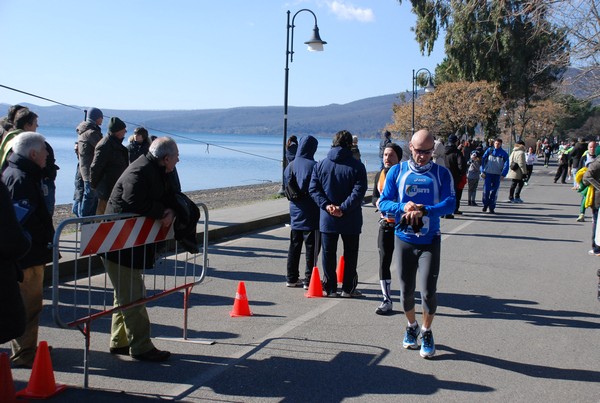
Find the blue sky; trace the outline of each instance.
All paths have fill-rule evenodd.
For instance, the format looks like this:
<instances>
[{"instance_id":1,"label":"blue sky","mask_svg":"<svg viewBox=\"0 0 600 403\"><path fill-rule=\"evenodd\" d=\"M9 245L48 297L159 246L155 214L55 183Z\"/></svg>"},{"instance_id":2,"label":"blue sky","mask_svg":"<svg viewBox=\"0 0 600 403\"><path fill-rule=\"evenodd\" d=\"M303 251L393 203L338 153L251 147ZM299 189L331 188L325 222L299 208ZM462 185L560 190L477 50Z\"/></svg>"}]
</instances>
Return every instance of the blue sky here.
<instances>
[{"instance_id":1,"label":"blue sky","mask_svg":"<svg viewBox=\"0 0 600 403\"><path fill-rule=\"evenodd\" d=\"M309 8L316 14L322 40L328 42L324 52L308 52L303 43L311 37L314 20L310 13L302 12L295 18L294 39L294 61L290 64L289 106L320 106L335 103L342 104L365 98L411 90L412 69L427 68L432 71L443 58L443 41L439 40L432 56L422 56L414 39L415 16L410 12L410 1L406 0L400 5L397 0L316 0L312 1L242 0L111 0L95 1L65 0L1 0L0 5L3 35L2 46L3 61L0 65L0 84L36 94L72 105L117 109L204 109L246 106L277 106L283 104L286 33L286 12ZM28 102L44 106L49 103L0 88L0 103Z\"/></svg>"}]
</instances>

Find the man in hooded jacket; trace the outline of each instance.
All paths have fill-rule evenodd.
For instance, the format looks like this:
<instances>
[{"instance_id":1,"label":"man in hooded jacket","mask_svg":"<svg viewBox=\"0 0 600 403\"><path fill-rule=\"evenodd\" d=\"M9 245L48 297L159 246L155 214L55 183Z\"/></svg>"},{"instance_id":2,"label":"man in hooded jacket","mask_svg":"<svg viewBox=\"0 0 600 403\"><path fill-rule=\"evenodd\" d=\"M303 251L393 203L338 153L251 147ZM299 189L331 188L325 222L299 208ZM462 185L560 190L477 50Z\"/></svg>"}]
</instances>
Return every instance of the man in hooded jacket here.
<instances>
[{"instance_id":1,"label":"man in hooded jacket","mask_svg":"<svg viewBox=\"0 0 600 403\"><path fill-rule=\"evenodd\" d=\"M285 183L289 182L292 170L300 192L303 196L289 202L291 227L290 236L290 243L288 251L286 285L288 287L298 287L303 285L305 289L308 289L313 268L315 264L318 248L316 241L319 227L319 209L308 193L313 168L316 164L314 156L318 146L318 141L313 135L300 138L298 149L294 159L286 168L284 173ZM306 264L304 282L299 279L299 265L303 242L305 246Z\"/></svg>"},{"instance_id":2,"label":"man in hooded jacket","mask_svg":"<svg viewBox=\"0 0 600 403\"><path fill-rule=\"evenodd\" d=\"M321 244L323 252L322 260L324 273L323 284L324 291L328 297L337 297L337 284L336 267L338 238L341 234L343 245L345 266L341 297L347 298L363 296L356 288L358 282L357 267L359 240L363 222L361 205L368 186L365 166L359 161L353 158L351 149L352 145L352 134L345 129L335 134L332 146L326 158L319 162L314 168L309 189L309 193L320 209L320 220Z\"/></svg>"}]
</instances>

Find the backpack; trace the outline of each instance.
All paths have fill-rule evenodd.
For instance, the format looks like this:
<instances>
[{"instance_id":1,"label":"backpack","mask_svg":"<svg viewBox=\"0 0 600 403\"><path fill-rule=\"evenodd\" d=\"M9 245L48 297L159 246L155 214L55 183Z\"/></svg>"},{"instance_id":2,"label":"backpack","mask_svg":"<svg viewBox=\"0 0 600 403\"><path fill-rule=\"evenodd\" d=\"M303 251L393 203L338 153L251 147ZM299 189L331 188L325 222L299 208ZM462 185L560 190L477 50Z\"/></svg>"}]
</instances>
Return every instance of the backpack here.
<instances>
[{"instance_id":1,"label":"backpack","mask_svg":"<svg viewBox=\"0 0 600 403\"><path fill-rule=\"evenodd\" d=\"M293 160L290 164L290 174L289 179L284 189L285 197L290 201L297 201L303 198L306 194L306 192L302 192L298 184L296 176L293 169Z\"/></svg>"}]
</instances>

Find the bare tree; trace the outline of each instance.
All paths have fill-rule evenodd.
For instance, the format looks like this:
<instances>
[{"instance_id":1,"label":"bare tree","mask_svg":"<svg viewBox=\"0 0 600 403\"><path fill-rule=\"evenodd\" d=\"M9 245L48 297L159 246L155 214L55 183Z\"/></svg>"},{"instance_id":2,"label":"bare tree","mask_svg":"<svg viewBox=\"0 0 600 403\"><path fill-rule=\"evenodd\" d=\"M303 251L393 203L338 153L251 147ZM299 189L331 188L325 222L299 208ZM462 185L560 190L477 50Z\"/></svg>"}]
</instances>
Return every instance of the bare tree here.
<instances>
[{"instance_id":1,"label":"bare tree","mask_svg":"<svg viewBox=\"0 0 600 403\"><path fill-rule=\"evenodd\" d=\"M538 70L545 68L546 62L550 61L558 65L569 66L574 68L575 73L568 74L563 81L563 91L576 94L580 98L591 100L600 98L600 0L528 0L527 8L537 21L551 21L556 26L560 27L563 34L570 44L569 53L554 50L551 43L546 48L544 57L540 59L540 63L536 66ZM540 23L535 26L540 30L548 29L546 24Z\"/></svg>"}]
</instances>

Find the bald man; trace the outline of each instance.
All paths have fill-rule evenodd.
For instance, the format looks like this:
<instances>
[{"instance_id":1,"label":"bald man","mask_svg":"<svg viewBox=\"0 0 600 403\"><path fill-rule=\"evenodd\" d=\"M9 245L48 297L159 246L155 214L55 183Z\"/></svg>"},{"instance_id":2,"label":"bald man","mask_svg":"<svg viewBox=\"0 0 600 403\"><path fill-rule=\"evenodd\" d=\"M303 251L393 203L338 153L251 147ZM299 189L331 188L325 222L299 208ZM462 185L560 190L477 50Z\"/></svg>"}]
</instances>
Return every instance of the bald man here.
<instances>
[{"instance_id":1,"label":"bald man","mask_svg":"<svg viewBox=\"0 0 600 403\"><path fill-rule=\"evenodd\" d=\"M387 174L384 188L379 201L379 207L382 213L393 213L398 224L395 231L395 250L399 257L396 262L400 277L401 301L408 322L402 346L407 349L419 349L418 339L421 335L420 355L426 359L435 355L435 346L431 326L437 307L437 281L440 265L441 242L440 217L454 212L455 204L455 196L452 176L448 169L433 162L434 138L427 130L420 130L413 135L409 145L411 155L409 160L392 167ZM423 327L419 329L415 313L415 289L418 280L421 293L423 312Z\"/></svg>"}]
</instances>

